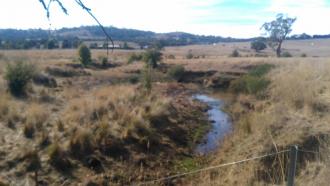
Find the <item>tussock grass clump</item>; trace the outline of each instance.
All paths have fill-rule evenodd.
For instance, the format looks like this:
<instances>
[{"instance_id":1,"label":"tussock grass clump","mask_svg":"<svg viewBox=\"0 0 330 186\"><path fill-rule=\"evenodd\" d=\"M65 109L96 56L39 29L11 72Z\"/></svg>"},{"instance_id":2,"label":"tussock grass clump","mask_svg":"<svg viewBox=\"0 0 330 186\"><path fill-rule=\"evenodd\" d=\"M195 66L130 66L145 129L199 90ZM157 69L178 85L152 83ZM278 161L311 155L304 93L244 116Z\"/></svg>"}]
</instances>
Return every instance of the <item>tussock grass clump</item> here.
<instances>
[{"instance_id":1,"label":"tussock grass clump","mask_svg":"<svg viewBox=\"0 0 330 186\"><path fill-rule=\"evenodd\" d=\"M142 85L146 92L147 93L149 94L151 92L152 88L152 75L153 69L148 65L146 65L143 70L142 77Z\"/></svg>"},{"instance_id":2,"label":"tussock grass clump","mask_svg":"<svg viewBox=\"0 0 330 186\"><path fill-rule=\"evenodd\" d=\"M285 58L293 57L291 53L287 51L286 51L282 53L281 57L287 57Z\"/></svg>"},{"instance_id":3,"label":"tussock grass clump","mask_svg":"<svg viewBox=\"0 0 330 186\"><path fill-rule=\"evenodd\" d=\"M69 68L50 67L47 67L45 70L47 73L53 76L62 77L66 77L83 76L88 76L91 74L83 70L77 70Z\"/></svg>"},{"instance_id":4,"label":"tussock grass clump","mask_svg":"<svg viewBox=\"0 0 330 186\"><path fill-rule=\"evenodd\" d=\"M12 106L9 100L10 100L10 97L5 94L3 95L1 95L0 98L0 118L4 119L9 113L10 111L10 106Z\"/></svg>"},{"instance_id":5,"label":"tussock grass clump","mask_svg":"<svg viewBox=\"0 0 330 186\"><path fill-rule=\"evenodd\" d=\"M23 132L26 138L33 138L35 133L35 126L31 123L26 123L23 128Z\"/></svg>"},{"instance_id":6,"label":"tussock grass clump","mask_svg":"<svg viewBox=\"0 0 330 186\"><path fill-rule=\"evenodd\" d=\"M95 134L95 138L96 144L98 147L98 148L103 154L114 157L126 156L125 153L127 153L122 140L115 137L112 130L111 132L111 129L109 123L106 123L104 122L97 126Z\"/></svg>"},{"instance_id":7,"label":"tussock grass clump","mask_svg":"<svg viewBox=\"0 0 330 186\"><path fill-rule=\"evenodd\" d=\"M57 129L59 132L63 132L65 129L65 128L64 124L62 120L58 120L57 122L56 120L56 125Z\"/></svg>"},{"instance_id":8,"label":"tussock grass clump","mask_svg":"<svg viewBox=\"0 0 330 186\"><path fill-rule=\"evenodd\" d=\"M7 81L8 88L12 95L17 96L21 96L26 94L26 90L28 85L31 81L35 74L36 70L35 71L35 66L31 64L22 62L17 62L13 63L9 63L6 67L5 75L4 77Z\"/></svg>"},{"instance_id":9,"label":"tussock grass clump","mask_svg":"<svg viewBox=\"0 0 330 186\"><path fill-rule=\"evenodd\" d=\"M240 57L240 55L237 49L233 50L232 53L228 56L231 57Z\"/></svg>"},{"instance_id":10,"label":"tussock grass clump","mask_svg":"<svg viewBox=\"0 0 330 186\"><path fill-rule=\"evenodd\" d=\"M27 117L26 119L27 123L28 123L35 126L38 130L42 130L43 128L44 123L48 120L49 114L46 109L42 106L38 104L31 104L28 109L27 112Z\"/></svg>"},{"instance_id":11,"label":"tussock grass clump","mask_svg":"<svg viewBox=\"0 0 330 186\"><path fill-rule=\"evenodd\" d=\"M49 145L50 144L50 140L49 136L48 131L44 130L41 132L40 138L39 136L39 140L38 142L41 147L44 147Z\"/></svg>"},{"instance_id":12,"label":"tussock grass clump","mask_svg":"<svg viewBox=\"0 0 330 186\"><path fill-rule=\"evenodd\" d=\"M90 130L82 129L77 129L71 137L70 142L70 150L73 155L78 158L82 158L87 155L91 154L95 148L96 144L95 143L94 135L92 134Z\"/></svg>"},{"instance_id":13,"label":"tussock grass clump","mask_svg":"<svg viewBox=\"0 0 330 186\"><path fill-rule=\"evenodd\" d=\"M137 90L137 88L130 86L113 86L100 89L92 93L95 97L92 103L89 98L76 100L71 101L65 116L67 123L77 123L88 128L79 130L72 135L71 140L71 145L72 152L78 152L87 153L93 149L98 148L102 149L105 151L113 151L108 149L123 149L118 146L120 140L141 143L148 141L152 141L152 135L150 123L152 119L166 113L168 100L152 94L144 94ZM95 135L87 131L96 131ZM95 123L95 125L90 125L90 123ZM109 144L109 148L105 147Z\"/></svg>"},{"instance_id":14,"label":"tussock grass clump","mask_svg":"<svg viewBox=\"0 0 330 186\"><path fill-rule=\"evenodd\" d=\"M185 70L184 66L180 65L176 65L172 67L171 67L168 71L167 73L169 77L177 81L180 81L182 78L185 72Z\"/></svg>"},{"instance_id":15,"label":"tussock grass clump","mask_svg":"<svg viewBox=\"0 0 330 186\"><path fill-rule=\"evenodd\" d=\"M42 85L50 88L54 88L58 86L57 85L56 79L45 74L40 73L36 75L33 78L33 82L38 85Z\"/></svg>"},{"instance_id":16,"label":"tussock grass clump","mask_svg":"<svg viewBox=\"0 0 330 186\"><path fill-rule=\"evenodd\" d=\"M129 56L128 60L128 64L132 64L130 63L141 61L143 59L143 55L142 54L138 54L134 53L133 54Z\"/></svg>"},{"instance_id":17,"label":"tussock grass clump","mask_svg":"<svg viewBox=\"0 0 330 186\"><path fill-rule=\"evenodd\" d=\"M167 56L167 59L175 59L176 58L175 55L171 54Z\"/></svg>"},{"instance_id":18,"label":"tussock grass clump","mask_svg":"<svg viewBox=\"0 0 330 186\"><path fill-rule=\"evenodd\" d=\"M33 151L28 151L24 156L24 157L27 161L27 167L26 167L28 172L35 172L40 170L41 168L41 161L39 155L39 153L35 150Z\"/></svg>"},{"instance_id":19,"label":"tussock grass clump","mask_svg":"<svg viewBox=\"0 0 330 186\"><path fill-rule=\"evenodd\" d=\"M137 84L140 80L140 76L138 75L134 75L130 76L128 80L129 82L129 83L133 84Z\"/></svg>"},{"instance_id":20,"label":"tussock grass clump","mask_svg":"<svg viewBox=\"0 0 330 186\"><path fill-rule=\"evenodd\" d=\"M186 55L186 59L193 59L194 57L194 56L190 50Z\"/></svg>"},{"instance_id":21,"label":"tussock grass clump","mask_svg":"<svg viewBox=\"0 0 330 186\"><path fill-rule=\"evenodd\" d=\"M61 148L57 142L55 142L48 147L47 152L49 159L49 163L53 166L58 170L63 171L68 171L72 166L72 165L66 154L62 148Z\"/></svg>"},{"instance_id":22,"label":"tussock grass clump","mask_svg":"<svg viewBox=\"0 0 330 186\"><path fill-rule=\"evenodd\" d=\"M102 67L107 67L109 63L108 58L106 57L100 57L100 59L99 59L101 62Z\"/></svg>"},{"instance_id":23,"label":"tussock grass clump","mask_svg":"<svg viewBox=\"0 0 330 186\"><path fill-rule=\"evenodd\" d=\"M1 94L3 95L0 95L0 121L7 122L7 126L10 128L14 129L16 125L16 123L20 121L22 118L21 114L18 112L19 108L19 104L13 100L12 99L9 95L5 94Z\"/></svg>"}]
</instances>

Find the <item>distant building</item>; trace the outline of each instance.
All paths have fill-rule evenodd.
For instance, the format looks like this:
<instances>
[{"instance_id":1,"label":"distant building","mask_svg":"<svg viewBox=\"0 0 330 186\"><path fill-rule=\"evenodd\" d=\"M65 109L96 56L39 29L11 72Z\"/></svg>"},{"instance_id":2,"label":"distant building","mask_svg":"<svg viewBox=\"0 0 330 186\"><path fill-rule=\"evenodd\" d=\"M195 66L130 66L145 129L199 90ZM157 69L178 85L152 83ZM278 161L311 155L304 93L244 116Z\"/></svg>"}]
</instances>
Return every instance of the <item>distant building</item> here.
<instances>
[{"instance_id":1,"label":"distant building","mask_svg":"<svg viewBox=\"0 0 330 186\"><path fill-rule=\"evenodd\" d=\"M118 44L113 44L115 45L109 44L108 43L108 48L112 48L119 49L122 47ZM97 45L97 49L105 49L106 48L106 44L102 44L100 43L98 44Z\"/></svg>"}]
</instances>

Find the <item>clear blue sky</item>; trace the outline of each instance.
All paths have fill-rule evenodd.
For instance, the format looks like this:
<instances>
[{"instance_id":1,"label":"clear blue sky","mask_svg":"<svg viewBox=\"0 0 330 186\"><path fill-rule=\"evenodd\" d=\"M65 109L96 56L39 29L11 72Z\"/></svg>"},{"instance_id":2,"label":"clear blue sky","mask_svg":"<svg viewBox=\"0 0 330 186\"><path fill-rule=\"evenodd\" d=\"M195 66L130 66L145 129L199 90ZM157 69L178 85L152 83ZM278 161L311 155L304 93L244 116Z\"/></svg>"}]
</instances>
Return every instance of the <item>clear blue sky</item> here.
<instances>
[{"instance_id":1,"label":"clear blue sky","mask_svg":"<svg viewBox=\"0 0 330 186\"><path fill-rule=\"evenodd\" d=\"M297 17L297 21L293 28L293 33L324 34L330 34L330 25L328 21L330 18L330 0L84 0L85 4L90 7L104 25L125 28L131 28L161 32L183 31L198 34L227 36L243 38L257 36L261 34L260 27L264 22L274 19L277 13L284 13L293 17ZM0 8L0 28L49 28L49 23L41 6L38 0L4 0ZM70 27L84 25L92 25L96 23L83 11L75 4L74 0L62 0L69 11L69 16L64 15L56 5L52 7L51 18L52 28Z\"/></svg>"}]
</instances>

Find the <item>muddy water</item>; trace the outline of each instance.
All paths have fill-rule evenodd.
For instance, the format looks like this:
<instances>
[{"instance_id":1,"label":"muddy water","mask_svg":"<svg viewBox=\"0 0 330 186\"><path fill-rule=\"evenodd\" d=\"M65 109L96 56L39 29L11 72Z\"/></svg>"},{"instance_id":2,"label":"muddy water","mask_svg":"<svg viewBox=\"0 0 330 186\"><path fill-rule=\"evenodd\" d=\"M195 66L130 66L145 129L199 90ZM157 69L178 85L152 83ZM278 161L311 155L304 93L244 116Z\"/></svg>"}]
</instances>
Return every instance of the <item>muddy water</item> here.
<instances>
[{"instance_id":1,"label":"muddy water","mask_svg":"<svg viewBox=\"0 0 330 186\"><path fill-rule=\"evenodd\" d=\"M200 155L204 155L211 152L216 150L218 147L220 143L229 132L231 132L232 128L232 124L229 115L225 113L222 109L224 107L224 103L222 100L205 95L200 94L198 95L193 96L193 98L202 102L206 103L209 107L208 111L207 111L209 119L212 124L212 127L208 133L207 133L203 142L196 147L196 153Z\"/></svg>"}]
</instances>

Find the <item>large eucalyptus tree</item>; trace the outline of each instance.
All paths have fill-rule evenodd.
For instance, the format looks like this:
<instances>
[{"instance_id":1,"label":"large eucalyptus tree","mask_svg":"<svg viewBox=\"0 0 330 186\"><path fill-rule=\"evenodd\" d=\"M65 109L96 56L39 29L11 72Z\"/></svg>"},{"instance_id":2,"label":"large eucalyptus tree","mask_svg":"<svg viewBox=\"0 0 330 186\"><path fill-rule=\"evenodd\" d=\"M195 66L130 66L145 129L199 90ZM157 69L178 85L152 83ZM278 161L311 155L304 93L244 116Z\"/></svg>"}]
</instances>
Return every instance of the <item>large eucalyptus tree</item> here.
<instances>
[{"instance_id":1,"label":"large eucalyptus tree","mask_svg":"<svg viewBox=\"0 0 330 186\"><path fill-rule=\"evenodd\" d=\"M292 29L291 27L296 20L296 18L292 18L288 17L283 14L278 14L275 20L268 22L264 23L261 28L265 30L265 33L268 37L268 42L269 46L273 48L276 51L277 57L281 57L281 48L283 43L287 36L291 33Z\"/></svg>"}]
</instances>

